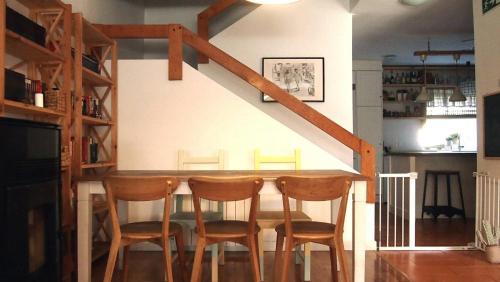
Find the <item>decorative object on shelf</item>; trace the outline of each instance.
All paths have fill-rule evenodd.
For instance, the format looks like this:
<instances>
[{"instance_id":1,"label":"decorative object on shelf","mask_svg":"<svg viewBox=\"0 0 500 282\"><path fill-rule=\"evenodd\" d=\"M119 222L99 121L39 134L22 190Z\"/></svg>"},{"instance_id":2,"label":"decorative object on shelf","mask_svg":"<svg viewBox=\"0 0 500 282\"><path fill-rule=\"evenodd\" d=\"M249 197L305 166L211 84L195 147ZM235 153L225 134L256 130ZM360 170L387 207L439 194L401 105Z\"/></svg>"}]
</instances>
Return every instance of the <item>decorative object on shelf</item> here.
<instances>
[{"instance_id":1,"label":"decorative object on shelf","mask_svg":"<svg viewBox=\"0 0 500 282\"><path fill-rule=\"evenodd\" d=\"M53 110L61 112L65 112L66 110L66 97L65 93L56 88L51 89L53 90L47 91L45 93L45 107Z\"/></svg>"},{"instance_id":2,"label":"decorative object on shelf","mask_svg":"<svg viewBox=\"0 0 500 282\"><path fill-rule=\"evenodd\" d=\"M456 86L453 93L449 98L449 101L452 102L462 102L467 100L467 99L462 92L460 88L458 72L458 65L460 58L460 54L453 54L453 57L455 61L455 66L456 82Z\"/></svg>"},{"instance_id":3,"label":"decorative object on shelf","mask_svg":"<svg viewBox=\"0 0 500 282\"><path fill-rule=\"evenodd\" d=\"M44 97L42 89L41 81L37 81L36 85L35 100L35 106L44 108Z\"/></svg>"},{"instance_id":4,"label":"decorative object on shelf","mask_svg":"<svg viewBox=\"0 0 500 282\"><path fill-rule=\"evenodd\" d=\"M427 102L432 100L434 98L428 93L427 88L427 75L426 66L425 62L427 58L427 56L426 54L422 54L420 57L423 64L424 72L424 76L423 74L424 80L424 84L422 88L421 89L420 94L416 97L416 101L419 102Z\"/></svg>"},{"instance_id":5,"label":"decorative object on shelf","mask_svg":"<svg viewBox=\"0 0 500 282\"><path fill-rule=\"evenodd\" d=\"M269 80L291 95L304 102L324 102L324 58L320 57L298 57L294 58L286 57L270 57L262 59L262 75ZM262 102L275 102L275 100L262 92Z\"/></svg>"},{"instance_id":6,"label":"decorative object on shelf","mask_svg":"<svg viewBox=\"0 0 500 282\"><path fill-rule=\"evenodd\" d=\"M9 69L5 69L5 85L4 87L5 99L21 102L26 102L26 103L30 101L27 96L26 87L26 75L22 74Z\"/></svg>"},{"instance_id":7,"label":"decorative object on shelf","mask_svg":"<svg viewBox=\"0 0 500 282\"><path fill-rule=\"evenodd\" d=\"M500 0L482 0L482 6L483 14L494 8L496 6L500 4Z\"/></svg>"},{"instance_id":8,"label":"decorative object on shelf","mask_svg":"<svg viewBox=\"0 0 500 282\"><path fill-rule=\"evenodd\" d=\"M9 7L6 7L6 28L40 45L41 46L45 47L46 29L14 10Z\"/></svg>"},{"instance_id":9,"label":"decorative object on shelf","mask_svg":"<svg viewBox=\"0 0 500 282\"><path fill-rule=\"evenodd\" d=\"M426 0L400 0L400 2L406 5L413 6L417 6L421 5L426 2L428 1Z\"/></svg>"},{"instance_id":10,"label":"decorative object on shelf","mask_svg":"<svg viewBox=\"0 0 500 282\"><path fill-rule=\"evenodd\" d=\"M500 263L500 226L495 227L497 228L493 232L493 228L488 220L482 220L482 230L476 230L476 233L479 240L485 246L485 250L487 258L490 263Z\"/></svg>"}]
</instances>

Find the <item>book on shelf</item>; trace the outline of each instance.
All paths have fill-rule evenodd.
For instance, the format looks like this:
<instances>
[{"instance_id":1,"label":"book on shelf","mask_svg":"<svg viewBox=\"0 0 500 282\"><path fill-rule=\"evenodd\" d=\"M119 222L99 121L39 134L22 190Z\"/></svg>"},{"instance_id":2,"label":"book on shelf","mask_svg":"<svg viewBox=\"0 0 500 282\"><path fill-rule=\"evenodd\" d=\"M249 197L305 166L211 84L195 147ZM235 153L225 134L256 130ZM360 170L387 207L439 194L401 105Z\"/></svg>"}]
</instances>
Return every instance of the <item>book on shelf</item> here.
<instances>
[{"instance_id":1,"label":"book on shelf","mask_svg":"<svg viewBox=\"0 0 500 282\"><path fill-rule=\"evenodd\" d=\"M89 136L85 136L83 137L82 138L82 162L85 163L96 163L99 161L98 156L98 144L94 142L93 138Z\"/></svg>"}]
</instances>

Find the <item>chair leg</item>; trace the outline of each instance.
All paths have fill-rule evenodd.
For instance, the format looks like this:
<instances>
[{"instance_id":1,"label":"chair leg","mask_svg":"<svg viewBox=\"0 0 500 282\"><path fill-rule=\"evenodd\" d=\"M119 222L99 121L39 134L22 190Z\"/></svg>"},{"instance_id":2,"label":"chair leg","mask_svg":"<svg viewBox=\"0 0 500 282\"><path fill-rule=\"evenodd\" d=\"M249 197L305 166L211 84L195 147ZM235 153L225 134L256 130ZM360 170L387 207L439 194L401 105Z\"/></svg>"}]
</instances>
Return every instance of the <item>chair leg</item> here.
<instances>
[{"instance_id":1,"label":"chair leg","mask_svg":"<svg viewBox=\"0 0 500 282\"><path fill-rule=\"evenodd\" d=\"M123 282L127 282L128 280L128 274L129 262L128 264L129 258L129 246L125 246L123 252L123 269L122 273L123 277Z\"/></svg>"},{"instance_id":2,"label":"chair leg","mask_svg":"<svg viewBox=\"0 0 500 282\"><path fill-rule=\"evenodd\" d=\"M172 260L170 248L170 240L168 237L163 243L163 248L165 267L165 275L166 279L168 282L172 282L174 281L173 279Z\"/></svg>"},{"instance_id":3,"label":"chair leg","mask_svg":"<svg viewBox=\"0 0 500 282\"><path fill-rule=\"evenodd\" d=\"M182 281L185 282L189 281L186 266L186 261L184 245L183 238L183 233L182 231L175 234L175 240L177 249L178 257L179 268L181 272Z\"/></svg>"},{"instance_id":4,"label":"chair leg","mask_svg":"<svg viewBox=\"0 0 500 282\"><path fill-rule=\"evenodd\" d=\"M332 281L334 282L338 282L338 276L337 263L336 250L334 246L330 246L330 255L331 269Z\"/></svg>"},{"instance_id":5,"label":"chair leg","mask_svg":"<svg viewBox=\"0 0 500 282\"><path fill-rule=\"evenodd\" d=\"M273 281L279 281L281 276L280 275L279 269L282 262L283 246L284 240L284 236L278 233L277 236L276 242L275 257L274 266L273 277Z\"/></svg>"},{"instance_id":6,"label":"chair leg","mask_svg":"<svg viewBox=\"0 0 500 282\"><path fill-rule=\"evenodd\" d=\"M258 246L259 260L261 281L264 281L264 246L263 233L263 229L261 229L258 234Z\"/></svg>"},{"instance_id":7,"label":"chair leg","mask_svg":"<svg viewBox=\"0 0 500 282\"><path fill-rule=\"evenodd\" d=\"M259 269L259 264L257 250L257 244L256 239L254 235L251 235L247 237L248 243L250 257L250 260L253 272L254 282L259 282L261 278L260 272Z\"/></svg>"},{"instance_id":8,"label":"chair leg","mask_svg":"<svg viewBox=\"0 0 500 282\"><path fill-rule=\"evenodd\" d=\"M281 282L288 282L289 270L289 264L293 247L293 238L286 238L285 250L284 253L282 261Z\"/></svg>"},{"instance_id":9,"label":"chair leg","mask_svg":"<svg viewBox=\"0 0 500 282\"><path fill-rule=\"evenodd\" d=\"M424 186L423 197L422 204L421 217L423 220L424 216L424 210L426 199L427 183L428 175L426 172L424 180ZM389 206L386 207L389 209Z\"/></svg>"},{"instance_id":10,"label":"chair leg","mask_svg":"<svg viewBox=\"0 0 500 282\"><path fill-rule=\"evenodd\" d=\"M104 277L103 282L111 282L116 262L116 260L120 244L121 239L113 239L112 242L109 253L108 258L106 269Z\"/></svg>"},{"instance_id":11,"label":"chair leg","mask_svg":"<svg viewBox=\"0 0 500 282\"><path fill-rule=\"evenodd\" d=\"M304 281L311 281L311 248L312 244L310 243L306 243L304 246Z\"/></svg>"},{"instance_id":12,"label":"chair leg","mask_svg":"<svg viewBox=\"0 0 500 282\"><path fill-rule=\"evenodd\" d=\"M197 243L194 260L193 262L193 266L191 278L191 282L199 282L201 278L202 270L202 262L205 246L205 239L203 238L199 238L197 242Z\"/></svg>"},{"instance_id":13,"label":"chair leg","mask_svg":"<svg viewBox=\"0 0 500 282\"><path fill-rule=\"evenodd\" d=\"M218 244L218 250L219 252L218 257L218 261L219 265L224 265L225 263L225 243L223 242Z\"/></svg>"},{"instance_id":14,"label":"chair leg","mask_svg":"<svg viewBox=\"0 0 500 282\"><path fill-rule=\"evenodd\" d=\"M345 251L343 241L341 237L339 240L335 240L335 246L339 261L340 268L342 276L342 281L348 282L350 281L349 272L347 265L347 261L345 255Z\"/></svg>"},{"instance_id":15,"label":"chair leg","mask_svg":"<svg viewBox=\"0 0 500 282\"><path fill-rule=\"evenodd\" d=\"M217 282L218 280L218 244L212 244L211 249L212 250L211 257L211 281L213 282Z\"/></svg>"}]
</instances>

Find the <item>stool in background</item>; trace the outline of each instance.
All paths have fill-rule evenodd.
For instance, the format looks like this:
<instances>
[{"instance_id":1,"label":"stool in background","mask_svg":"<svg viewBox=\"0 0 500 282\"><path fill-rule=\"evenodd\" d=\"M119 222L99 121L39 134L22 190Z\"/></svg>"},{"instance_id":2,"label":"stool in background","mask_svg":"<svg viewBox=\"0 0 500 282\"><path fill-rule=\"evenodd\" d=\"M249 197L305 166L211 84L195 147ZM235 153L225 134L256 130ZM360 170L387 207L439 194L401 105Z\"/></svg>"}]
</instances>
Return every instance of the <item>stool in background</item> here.
<instances>
[{"instance_id":1,"label":"stool in background","mask_svg":"<svg viewBox=\"0 0 500 282\"><path fill-rule=\"evenodd\" d=\"M424 188L422 206L422 219L425 213L433 215L434 221L440 214L444 214L450 218L456 214L461 216L466 219L463 196L461 181L459 171L444 171L426 170L425 173ZM447 197L448 201L446 206L438 206L438 179L440 175L446 176L447 192ZM458 180L458 184L459 188L461 203L461 209L456 208L452 206L451 195L451 183L450 185L451 176L456 176ZM434 176L434 205L430 206L425 206L426 200L427 184L428 176Z\"/></svg>"}]
</instances>

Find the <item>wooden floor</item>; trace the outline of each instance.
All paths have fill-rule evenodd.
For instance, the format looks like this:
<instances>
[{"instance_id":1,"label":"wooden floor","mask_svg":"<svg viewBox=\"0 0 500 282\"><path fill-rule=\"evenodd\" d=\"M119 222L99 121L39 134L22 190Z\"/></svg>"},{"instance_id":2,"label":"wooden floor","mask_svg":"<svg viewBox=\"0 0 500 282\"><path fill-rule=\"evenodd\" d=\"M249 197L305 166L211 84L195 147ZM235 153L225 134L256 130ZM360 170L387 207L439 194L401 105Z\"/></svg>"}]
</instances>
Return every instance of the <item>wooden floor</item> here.
<instances>
[{"instance_id":1,"label":"wooden floor","mask_svg":"<svg viewBox=\"0 0 500 282\"><path fill-rule=\"evenodd\" d=\"M379 252L380 257L404 276L411 281L426 282L434 281L439 282L471 282L475 281L480 282L500 282L500 265L487 263L484 253L481 251L447 251L449 252L437 251L432 252L424 251L406 251L404 252Z\"/></svg>"},{"instance_id":2,"label":"wooden floor","mask_svg":"<svg viewBox=\"0 0 500 282\"><path fill-rule=\"evenodd\" d=\"M162 257L161 252L137 252L130 253L130 259L129 282L149 282L164 281L163 276ZM219 266L219 281L252 281L252 274L248 260L248 256L246 252L226 252L226 262L224 266ZM397 272L380 258L376 252L367 252L366 259L366 282L373 282L398 281L408 281L405 277ZM312 252L311 281L331 281L330 265L328 252ZM106 263L106 256L93 264L92 282L101 282L103 277ZM274 252L265 252L265 282L272 281L272 274L274 259ZM291 267L290 277L291 281L303 281L303 267ZM210 281L209 253L207 252L205 256L202 281ZM116 271L112 281L121 281L121 273ZM176 272L177 266L174 261L174 280L179 282L179 274ZM193 255L191 252L189 255L191 259ZM189 266L189 271L191 270L191 266Z\"/></svg>"},{"instance_id":3,"label":"wooden floor","mask_svg":"<svg viewBox=\"0 0 500 282\"><path fill-rule=\"evenodd\" d=\"M461 218L445 219L435 219L416 219L415 224L415 234L416 246L465 246L469 243L475 241L475 221L472 217L465 221ZM400 247L404 239L404 247L408 245L409 233L408 234L409 227L408 220L403 221L401 217L394 218L394 214L389 212L389 220L387 220L387 211L385 205L382 206L381 235L381 246L386 246L388 241L391 247L395 244ZM378 224L379 226L378 211L376 207L375 234L375 238L378 242L379 233ZM404 227L404 238L401 231ZM389 232L386 231L389 224ZM396 228L396 237L394 232Z\"/></svg>"}]
</instances>

